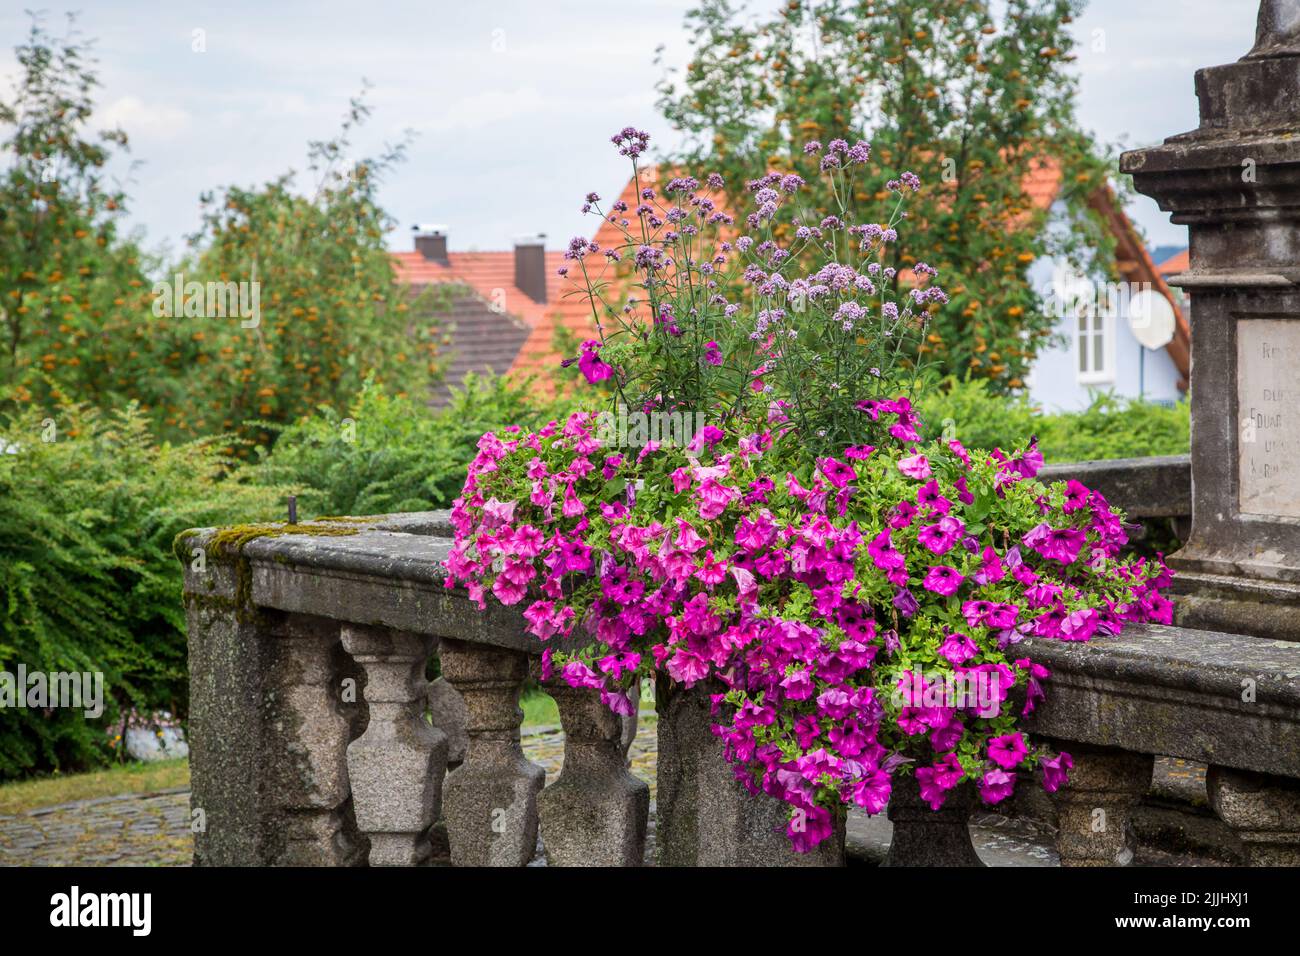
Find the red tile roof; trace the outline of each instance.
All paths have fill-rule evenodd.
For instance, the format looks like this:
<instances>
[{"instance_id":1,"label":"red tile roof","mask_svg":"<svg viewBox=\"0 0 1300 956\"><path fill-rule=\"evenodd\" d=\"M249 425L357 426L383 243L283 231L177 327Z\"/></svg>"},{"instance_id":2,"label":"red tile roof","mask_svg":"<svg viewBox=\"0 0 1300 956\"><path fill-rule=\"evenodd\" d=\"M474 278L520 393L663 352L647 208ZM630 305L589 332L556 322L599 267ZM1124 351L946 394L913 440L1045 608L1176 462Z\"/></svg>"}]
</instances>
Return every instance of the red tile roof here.
<instances>
[{"instance_id":1,"label":"red tile roof","mask_svg":"<svg viewBox=\"0 0 1300 956\"><path fill-rule=\"evenodd\" d=\"M469 286L488 302L523 321L530 330L510 368L510 374L540 374L539 388L548 389L554 386L547 374L557 368L563 357L553 348L556 331L562 327L581 341L595 334L592 310L580 272L564 277L558 276L557 269L564 264L563 251L547 251L546 259L547 302L538 303L514 285L514 250L479 252L449 252L447 265L425 258L416 251L393 253L398 279L418 286L430 283L460 282ZM592 238L603 248L622 245L624 241L619 228L605 221ZM608 279L613 278L613 269L603 257L589 259L593 282L599 274ZM629 181L620 197L631 207L637 206L635 182Z\"/></svg>"},{"instance_id":2,"label":"red tile roof","mask_svg":"<svg viewBox=\"0 0 1300 956\"><path fill-rule=\"evenodd\" d=\"M1168 276L1190 270L1189 249L1185 249L1159 264L1158 268L1162 275Z\"/></svg>"},{"instance_id":3,"label":"red tile roof","mask_svg":"<svg viewBox=\"0 0 1300 956\"><path fill-rule=\"evenodd\" d=\"M521 320L530 330L509 369L510 374L537 374L539 389L550 390L556 386L549 373L555 370L563 357L554 348L556 331L562 328L579 340L595 336L593 312L579 269L563 278L556 271L564 262L562 251L546 252L547 301L539 304L514 285L514 251L449 252L446 266L413 251L393 253L398 278L417 286L432 282L462 282L504 312ZM1177 318L1177 333L1167 348L1185 380L1189 372L1190 329L1162 275L1186 269L1186 252L1178 269L1178 255L1157 269L1125 213L1116 210L1109 190L1101 189L1090 201L1108 222L1118 241L1117 258L1125 280L1150 282L1172 302ZM1052 157L1034 159L1022 185L1037 209L1047 211L1058 197L1063 179L1059 163ZM625 241L619 228L605 221L591 238L603 248L621 246ZM613 267L594 257L588 261L593 278L613 279ZM628 181L619 197L632 209L638 204L636 181ZM503 335L513 340L513 334L503 326ZM654 179L652 167L642 174Z\"/></svg>"}]
</instances>

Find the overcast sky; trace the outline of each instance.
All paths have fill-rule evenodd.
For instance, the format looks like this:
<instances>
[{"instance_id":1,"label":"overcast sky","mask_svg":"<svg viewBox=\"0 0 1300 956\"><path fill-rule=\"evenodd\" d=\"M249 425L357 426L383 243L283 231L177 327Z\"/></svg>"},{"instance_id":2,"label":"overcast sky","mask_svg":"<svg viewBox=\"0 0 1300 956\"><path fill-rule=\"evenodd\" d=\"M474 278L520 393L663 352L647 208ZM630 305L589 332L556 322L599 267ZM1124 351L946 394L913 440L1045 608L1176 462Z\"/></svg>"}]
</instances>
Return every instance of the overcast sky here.
<instances>
[{"instance_id":1,"label":"overcast sky","mask_svg":"<svg viewBox=\"0 0 1300 956\"><path fill-rule=\"evenodd\" d=\"M134 159L142 161L130 186L133 224L143 228L148 246L178 251L199 222L198 193L221 184L259 184L289 168L304 169L306 142L331 136L363 77L373 82L374 115L358 145L368 150L410 128L419 134L406 161L384 184L380 201L401 223L389 245L407 249L412 222L446 223L453 249L501 249L520 233L546 232L553 247L592 227L577 211L585 192L615 193L625 179L627 163L608 146L609 134L628 123L649 130L661 144L671 135L655 108L655 48L663 43L668 64L683 64L689 53L682 19L692 0L639 0L634 4L563 0L372 0L368 2L141 2L113 0L67 5L48 2L49 24L60 28L66 10L81 10L81 31L96 39L103 87L99 92L99 119L129 132ZM1075 28L1080 41L1080 119L1104 141L1144 146L1197 125L1193 70L1238 59L1253 45L1256 0L1093 0ZM1185 228L1173 226L1151 201L1141 197L1130 210L1153 245L1186 244ZM14 2L0 16L0 75L7 84L15 69L12 47L27 31L27 19Z\"/></svg>"}]
</instances>

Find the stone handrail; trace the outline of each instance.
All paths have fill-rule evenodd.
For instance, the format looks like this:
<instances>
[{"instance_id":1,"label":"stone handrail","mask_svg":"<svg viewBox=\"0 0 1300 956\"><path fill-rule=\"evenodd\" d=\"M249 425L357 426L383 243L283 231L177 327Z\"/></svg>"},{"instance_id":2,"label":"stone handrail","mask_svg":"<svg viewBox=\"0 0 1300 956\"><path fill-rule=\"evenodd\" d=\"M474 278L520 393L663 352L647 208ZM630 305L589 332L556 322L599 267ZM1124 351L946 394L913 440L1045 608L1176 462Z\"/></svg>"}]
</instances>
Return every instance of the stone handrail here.
<instances>
[{"instance_id":1,"label":"stone handrail","mask_svg":"<svg viewBox=\"0 0 1300 956\"><path fill-rule=\"evenodd\" d=\"M190 643L192 804L203 824L196 836L196 862L210 864L414 865L441 859L459 865L525 865L535 858L539 832L551 865L637 865L643 862L649 803L648 787L628 772L620 724L591 692L551 686L566 734L563 771L551 785L521 751L519 695L537 660L538 641L524 633L518 611L491 604L485 612L442 584L450 531L445 512L192 532L180 538ZM1300 645L1177 628L1148 627L1081 645L1027 640L1024 651L1053 670L1047 699L1030 728L1075 755L1072 784L1056 796L1063 863L1113 862L1125 858L1127 814L1150 783L1152 754L1207 762L1213 807L1246 845L1251 862L1295 862L1300 849ZM830 865L843 862L842 843L804 857L792 854L780 829L781 807L768 797L748 798L733 779L708 728L707 696L696 691L660 695L657 840L660 864ZM900 789L891 808L896 857L907 847L934 843L916 829L939 825L963 836L965 807L958 802L939 819L909 812L916 796ZM442 675L430 683L424 667L436 651ZM1155 465L1177 475L1177 461ZM1154 493L1142 509L1161 507ZM951 859L974 862L959 849ZM1098 829L1098 811L1111 821Z\"/></svg>"},{"instance_id":2,"label":"stone handrail","mask_svg":"<svg viewBox=\"0 0 1300 956\"><path fill-rule=\"evenodd\" d=\"M1101 864L1126 858L1130 813L1150 787L1153 754L1208 764L1207 787L1212 810L1242 842L1246 862L1252 865L1300 865L1300 643L1149 624L1129 628L1120 636L1095 638L1086 644L1032 639L1023 643L1025 654L1052 671L1045 700L1028 721L1028 729L1070 752L1075 762L1070 785L1055 796L1059 829L1057 847L1063 863Z\"/></svg>"},{"instance_id":3,"label":"stone handrail","mask_svg":"<svg viewBox=\"0 0 1300 956\"><path fill-rule=\"evenodd\" d=\"M1100 491L1112 505L1123 509L1129 518L1139 519L1154 518L1187 519L1191 514L1191 475L1190 454L1134 459L1098 460L1047 465L1040 471L1039 478L1045 481L1076 479L1089 488Z\"/></svg>"}]
</instances>

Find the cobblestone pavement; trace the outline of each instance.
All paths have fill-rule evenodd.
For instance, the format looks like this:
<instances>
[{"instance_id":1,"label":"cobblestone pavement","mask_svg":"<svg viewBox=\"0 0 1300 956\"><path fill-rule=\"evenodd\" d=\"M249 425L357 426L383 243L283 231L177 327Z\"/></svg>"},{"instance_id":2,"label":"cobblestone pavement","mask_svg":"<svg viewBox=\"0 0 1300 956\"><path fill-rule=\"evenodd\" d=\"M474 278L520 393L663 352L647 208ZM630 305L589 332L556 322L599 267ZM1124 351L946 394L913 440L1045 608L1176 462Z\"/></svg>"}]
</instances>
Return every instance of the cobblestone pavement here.
<instances>
[{"instance_id":1,"label":"cobblestone pavement","mask_svg":"<svg viewBox=\"0 0 1300 956\"><path fill-rule=\"evenodd\" d=\"M165 866L188 865L192 853L188 789L96 799L39 809L15 816L0 816L0 865L116 865Z\"/></svg>"},{"instance_id":2,"label":"cobblestone pavement","mask_svg":"<svg viewBox=\"0 0 1300 956\"><path fill-rule=\"evenodd\" d=\"M190 864L192 853L188 789L102 798L43 808L12 816L0 815L0 866L92 865L174 866ZM527 757L545 768L548 784L558 775L562 762L564 734L553 728L525 736L522 743ZM654 794L657 749L656 722L643 719L632 747L632 772L648 782Z\"/></svg>"}]
</instances>

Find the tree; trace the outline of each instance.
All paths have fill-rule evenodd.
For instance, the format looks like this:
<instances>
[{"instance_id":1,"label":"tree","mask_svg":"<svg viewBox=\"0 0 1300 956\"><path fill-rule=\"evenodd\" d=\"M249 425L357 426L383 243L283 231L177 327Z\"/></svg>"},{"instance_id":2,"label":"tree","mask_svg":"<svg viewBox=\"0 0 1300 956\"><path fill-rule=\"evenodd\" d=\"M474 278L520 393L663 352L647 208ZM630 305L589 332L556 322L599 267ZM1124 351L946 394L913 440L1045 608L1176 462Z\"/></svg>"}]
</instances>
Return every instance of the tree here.
<instances>
[{"instance_id":1,"label":"tree","mask_svg":"<svg viewBox=\"0 0 1300 956\"><path fill-rule=\"evenodd\" d=\"M680 80L670 74L660 86L660 108L688 140L676 161L689 168L718 168L731 189L770 170L799 173L811 184L822 182L801 149L808 140L865 139L872 143L872 159L894 171L848 198L865 215L889 197L883 180L907 170L919 175L923 189L908 201L908 223L900 231L896 264L905 267L922 261L937 269L952 303L934 306L922 354L942 371L988 379L999 389L1019 389L1036 351L1051 338L1054 320L1027 279L1028 265L1041 255L1068 256L1082 269L1112 271L1106 260L1113 247L1090 201L1106 183L1108 165L1075 120L1076 83L1067 70L1073 42L1067 28L1083 0L1008 0L997 5L971 0L790 0L776 13L749 20L731 0L704 0L686 16L696 51ZM1025 187L1045 160L1060 167L1065 228L1047 230L1048 216ZM826 197L813 197L810 206L827 209Z\"/></svg>"},{"instance_id":2,"label":"tree","mask_svg":"<svg viewBox=\"0 0 1300 956\"><path fill-rule=\"evenodd\" d=\"M243 283L257 312L215 314L206 306L171 315L172 346L162 363L184 387L168 402L164 424L191 433L239 429L258 441L271 441L272 430L244 425L253 419L286 424L324 404L345 405L368 375L398 393L424 397L439 372L437 330L427 318L415 323L408 288L398 283L383 238L392 220L377 203L376 192L383 174L402 158L406 142L386 147L379 157L349 160L350 136L370 113L362 97L352 100L341 131L334 139L309 144L309 169L317 176L314 190L306 196L295 192L292 170L259 188L232 187L203 196L203 227L191 239L195 255L177 269L187 289L192 282L205 292ZM175 280L159 290L175 298Z\"/></svg>"},{"instance_id":3,"label":"tree","mask_svg":"<svg viewBox=\"0 0 1300 956\"><path fill-rule=\"evenodd\" d=\"M127 137L121 130L87 131L97 83L89 45L79 40L72 17L63 36L52 35L39 18L34 18L26 41L15 48L20 71L12 101L0 102L0 125L9 162L0 179L0 404L0 409L48 408L72 400L118 407L136 395L135 386L149 366L150 328L139 317L148 315L148 290L140 248L118 234L126 203L123 190L106 182L104 168L116 152L127 149Z\"/></svg>"}]
</instances>

